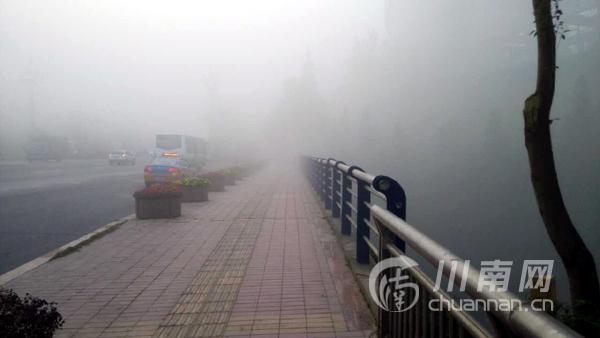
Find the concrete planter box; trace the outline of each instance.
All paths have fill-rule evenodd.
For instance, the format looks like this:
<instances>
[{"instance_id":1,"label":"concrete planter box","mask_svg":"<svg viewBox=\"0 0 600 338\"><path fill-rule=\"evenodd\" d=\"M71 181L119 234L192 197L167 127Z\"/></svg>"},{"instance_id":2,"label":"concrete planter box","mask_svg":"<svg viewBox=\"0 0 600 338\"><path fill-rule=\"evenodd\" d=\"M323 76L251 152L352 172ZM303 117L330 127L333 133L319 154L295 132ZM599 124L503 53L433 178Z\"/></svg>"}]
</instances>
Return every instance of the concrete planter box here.
<instances>
[{"instance_id":1,"label":"concrete planter box","mask_svg":"<svg viewBox=\"0 0 600 338\"><path fill-rule=\"evenodd\" d=\"M225 185L234 185L236 180L236 178L233 174L229 174L224 176Z\"/></svg>"},{"instance_id":2,"label":"concrete planter box","mask_svg":"<svg viewBox=\"0 0 600 338\"><path fill-rule=\"evenodd\" d=\"M182 186L182 197L181 202L201 202L208 201L208 187L188 186Z\"/></svg>"},{"instance_id":3,"label":"concrete planter box","mask_svg":"<svg viewBox=\"0 0 600 338\"><path fill-rule=\"evenodd\" d=\"M139 219L149 219L172 218L181 216L181 196L169 196L167 197L140 198L140 197L135 198L136 202L136 217Z\"/></svg>"},{"instance_id":4,"label":"concrete planter box","mask_svg":"<svg viewBox=\"0 0 600 338\"><path fill-rule=\"evenodd\" d=\"M209 191L214 192L221 192L225 190L225 184L226 184L224 176L215 176L211 177L207 177L207 178L210 182L210 184Z\"/></svg>"}]
</instances>

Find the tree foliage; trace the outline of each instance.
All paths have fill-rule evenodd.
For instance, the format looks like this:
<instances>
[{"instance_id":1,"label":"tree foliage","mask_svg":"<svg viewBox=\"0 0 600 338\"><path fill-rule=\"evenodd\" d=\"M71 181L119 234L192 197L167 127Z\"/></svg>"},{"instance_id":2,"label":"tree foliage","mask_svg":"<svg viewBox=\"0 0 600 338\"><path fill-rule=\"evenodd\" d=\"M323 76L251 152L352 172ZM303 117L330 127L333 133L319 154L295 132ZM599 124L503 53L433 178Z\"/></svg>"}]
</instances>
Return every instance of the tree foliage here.
<instances>
[{"instance_id":1,"label":"tree foliage","mask_svg":"<svg viewBox=\"0 0 600 338\"><path fill-rule=\"evenodd\" d=\"M62 316L57 310L54 303L26 294L23 298L19 297L16 293L10 290L0 288L0 336L6 338L39 338L52 337L55 330L61 328L64 322Z\"/></svg>"}]
</instances>

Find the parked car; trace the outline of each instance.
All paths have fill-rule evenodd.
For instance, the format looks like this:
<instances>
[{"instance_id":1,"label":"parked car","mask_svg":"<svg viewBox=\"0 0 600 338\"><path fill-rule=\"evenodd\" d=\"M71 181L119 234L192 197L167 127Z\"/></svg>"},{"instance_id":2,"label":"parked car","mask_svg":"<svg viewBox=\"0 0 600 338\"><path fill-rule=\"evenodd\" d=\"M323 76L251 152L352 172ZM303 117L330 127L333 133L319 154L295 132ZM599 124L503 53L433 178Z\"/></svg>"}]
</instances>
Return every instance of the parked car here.
<instances>
[{"instance_id":1,"label":"parked car","mask_svg":"<svg viewBox=\"0 0 600 338\"><path fill-rule=\"evenodd\" d=\"M196 170L186 161L176 157L159 157L154 159L152 163L144 168L144 178L146 186L150 186L156 183L173 183L181 180L186 177L190 177L196 175Z\"/></svg>"},{"instance_id":2,"label":"parked car","mask_svg":"<svg viewBox=\"0 0 600 338\"><path fill-rule=\"evenodd\" d=\"M119 165L123 164L130 165L135 165L136 158L134 153L126 150L113 150L109 155L109 164L112 165Z\"/></svg>"}]
</instances>

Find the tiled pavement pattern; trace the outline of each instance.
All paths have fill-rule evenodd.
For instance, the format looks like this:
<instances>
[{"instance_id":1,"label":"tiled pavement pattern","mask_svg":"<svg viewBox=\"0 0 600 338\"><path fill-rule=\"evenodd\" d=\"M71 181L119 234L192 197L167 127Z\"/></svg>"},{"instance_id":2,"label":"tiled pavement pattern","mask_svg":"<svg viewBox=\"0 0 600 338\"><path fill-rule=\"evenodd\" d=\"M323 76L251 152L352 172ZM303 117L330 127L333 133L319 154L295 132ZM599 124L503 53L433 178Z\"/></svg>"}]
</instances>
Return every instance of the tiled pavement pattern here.
<instances>
[{"instance_id":1,"label":"tiled pavement pattern","mask_svg":"<svg viewBox=\"0 0 600 338\"><path fill-rule=\"evenodd\" d=\"M343 253L304 180L296 170L266 169L221 193L210 193L211 202L184 205L182 217L173 220L129 221L117 230L66 256L50 262L10 282L7 286L21 293L26 292L56 302L66 321L64 328L57 333L58 337L200 337L204 336L265 337L365 337L373 335L374 325L373 320L345 262Z\"/></svg>"}]
</instances>

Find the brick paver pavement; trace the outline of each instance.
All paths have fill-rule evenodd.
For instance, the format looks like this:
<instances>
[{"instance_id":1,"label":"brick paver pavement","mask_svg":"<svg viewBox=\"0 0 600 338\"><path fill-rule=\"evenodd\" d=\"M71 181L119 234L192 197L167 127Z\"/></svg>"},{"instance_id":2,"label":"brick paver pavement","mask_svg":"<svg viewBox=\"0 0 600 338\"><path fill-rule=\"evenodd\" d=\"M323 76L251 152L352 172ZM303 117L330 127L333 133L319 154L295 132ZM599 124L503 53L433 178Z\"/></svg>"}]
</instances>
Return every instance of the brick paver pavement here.
<instances>
[{"instance_id":1,"label":"brick paver pavement","mask_svg":"<svg viewBox=\"0 0 600 338\"><path fill-rule=\"evenodd\" d=\"M368 337L374 333L373 319L345 261L342 249L337 242L306 182L296 169L266 169L221 193L211 193L209 203L184 204L182 217L170 220L131 220L113 232L66 256L52 261L15 279L6 285L21 294L26 292L56 302L66 321L64 328L56 334L60 337L196 337L219 336L246 337Z\"/></svg>"}]
</instances>

